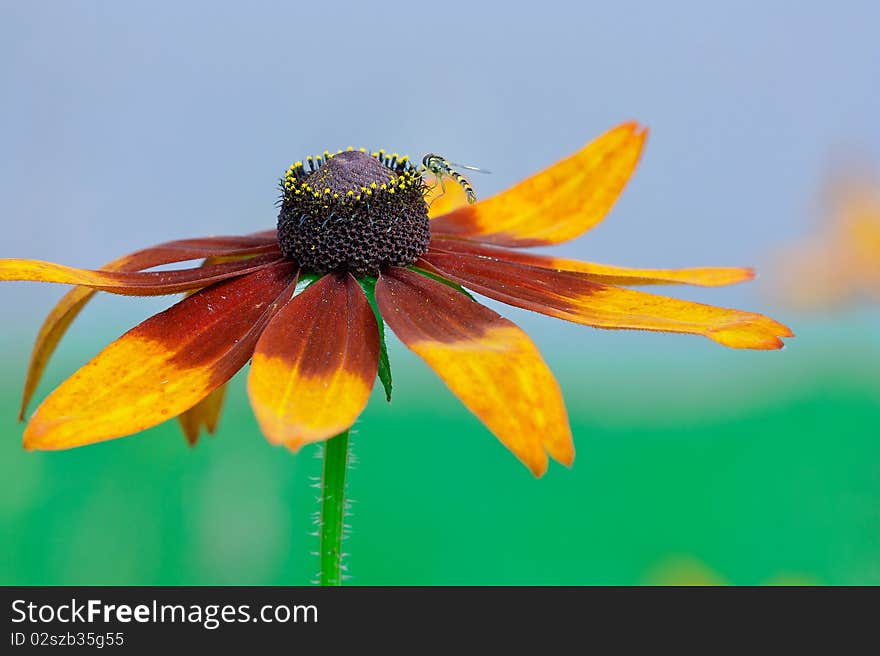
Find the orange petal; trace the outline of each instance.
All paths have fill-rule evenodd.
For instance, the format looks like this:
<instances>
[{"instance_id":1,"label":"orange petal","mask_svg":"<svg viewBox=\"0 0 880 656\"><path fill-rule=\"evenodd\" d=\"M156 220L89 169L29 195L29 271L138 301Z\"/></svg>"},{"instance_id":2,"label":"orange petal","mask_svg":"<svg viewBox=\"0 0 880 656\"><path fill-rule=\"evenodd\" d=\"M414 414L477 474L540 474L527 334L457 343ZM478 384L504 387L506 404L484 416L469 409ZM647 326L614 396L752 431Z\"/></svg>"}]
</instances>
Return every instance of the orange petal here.
<instances>
[{"instance_id":1,"label":"orange petal","mask_svg":"<svg viewBox=\"0 0 880 656\"><path fill-rule=\"evenodd\" d=\"M476 292L512 305L593 327L612 329L634 329L699 334L732 348L777 349L784 345L779 337L791 337L792 333L787 327L763 315L690 302L596 283L575 275L498 261L461 258L441 253L427 253L422 264L429 269Z\"/></svg>"},{"instance_id":2,"label":"orange petal","mask_svg":"<svg viewBox=\"0 0 880 656\"><path fill-rule=\"evenodd\" d=\"M679 269L638 269L605 265L496 247L465 240L435 238L431 242L431 250L464 256L488 258L533 266L560 272L579 273L588 279L602 284L632 286L667 284L687 284L711 287L729 285L754 279L754 270L750 268L736 267L703 267Z\"/></svg>"},{"instance_id":3,"label":"orange petal","mask_svg":"<svg viewBox=\"0 0 880 656\"><path fill-rule=\"evenodd\" d=\"M609 131L576 153L502 193L481 202L457 209L432 221L431 229L434 234L444 233L505 246L521 247L560 243L574 238L598 224L608 213L629 179L639 159L647 134L646 130L633 122L627 122Z\"/></svg>"},{"instance_id":4,"label":"orange petal","mask_svg":"<svg viewBox=\"0 0 880 656\"><path fill-rule=\"evenodd\" d=\"M381 314L398 337L427 362L466 406L538 477L547 470L547 453L567 466L573 462L574 450L566 412L558 385L534 344L522 330L493 311L477 303L453 288L408 270L393 267L377 282L376 295Z\"/></svg>"},{"instance_id":5,"label":"orange petal","mask_svg":"<svg viewBox=\"0 0 880 656\"><path fill-rule=\"evenodd\" d=\"M429 177L425 182L429 190L425 198L429 208L428 212L429 218L433 219L446 214L469 204L465 191L457 182L448 177L444 177L442 184Z\"/></svg>"},{"instance_id":6,"label":"orange petal","mask_svg":"<svg viewBox=\"0 0 880 656\"><path fill-rule=\"evenodd\" d=\"M267 327L257 345L248 379L248 388L252 406L263 431L271 442L296 450L307 443L328 439L349 428L366 406L378 369L379 337L375 316L363 291L351 275L329 274L312 284L280 310Z\"/></svg>"},{"instance_id":7,"label":"orange petal","mask_svg":"<svg viewBox=\"0 0 880 656\"><path fill-rule=\"evenodd\" d=\"M217 282L256 271L279 261L278 255L273 253L248 259L209 266L173 271L145 272L132 272L77 269L49 262L21 259L0 259L0 281L29 281L81 285L95 289L123 295L166 295L201 288Z\"/></svg>"},{"instance_id":8,"label":"orange petal","mask_svg":"<svg viewBox=\"0 0 880 656\"><path fill-rule=\"evenodd\" d=\"M167 310L145 321L108 346L91 361L58 387L38 408L27 427L24 435L25 447L31 449L61 449L93 443L138 432L180 414L193 406L225 382L246 363L278 297L288 289L296 276L294 264L283 263L252 274L213 286L181 301Z\"/></svg>"},{"instance_id":9,"label":"orange petal","mask_svg":"<svg viewBox=\"0 0 880 656\"><path fill-rule=\"evenodd\" d=\"M178 416L178 421L189 445L194 447L201 434L202 427L206 430L209 435L213 435L216 430L226 395L227 385L223 384L216 389L204 399L188 410ZM206 258L202 266L209 266L215 264L242 259L241 255L217 255ZM188 296L198 292L188 292Z\"/></svg>"},{"instance_id":10,"label":"orange petal","mask_svg":"<svg viewBox=\"0 0 880 656\"><path fill-rule=\"evenodd\" d=\"M211 436L215 433L224 402L227 387L224 383L190 409L177 417L188 443L193 446L197 443L203 427Z\"/></svg>"},{"instance_id":11,"label":"orange petal","mask_svg":"<svg viewBox=\"0 0 880 656\"><path fill-rule=\"evenodd\" d=\"M137 271L163 265L205 257L210 258L233 257L240 258L263 253L270 253L279 248L276 243L260 237L246 236L242 237L221 237L181 240L166 243L130 254L105 264L101 269L107 271ZM97 291L90 288L78 286L67 292L51 311L43 323L33 346L24 386L18 420L24 420L29 403L35 392L47 364L58 344L74 320Z\"/></svg>"},{"instance_id":12,"label":"orange petal","mask_svg":"<svg viewBox=\"0 0 880 656\"><path fill-rule=\"evenodd\" d=\"M24 385L19 413L19 421L24 421L26 414L27 408L40 381L46 366L61 339L64 335L73 321L96 292L86 287L76 287L70 291L59 301L46 318L39 332L32 350Z\"/></svg>"}]
</instances>

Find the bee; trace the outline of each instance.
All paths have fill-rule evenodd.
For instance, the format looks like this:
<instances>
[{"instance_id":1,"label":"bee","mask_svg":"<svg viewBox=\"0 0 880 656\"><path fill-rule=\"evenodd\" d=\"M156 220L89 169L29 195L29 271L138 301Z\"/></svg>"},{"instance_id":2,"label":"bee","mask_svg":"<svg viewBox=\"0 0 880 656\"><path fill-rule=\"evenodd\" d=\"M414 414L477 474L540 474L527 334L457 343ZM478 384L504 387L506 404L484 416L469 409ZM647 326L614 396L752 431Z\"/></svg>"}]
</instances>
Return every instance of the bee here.
<instances>
[{"instance_id":1,"label":"bee","mask_svg":"<svg viewBox=\"0 0 880 656\"><path fill-rule=\"evenodd\" d=\"M468 170L483 173L489 173L489 171L475 167L459 164L451 163L441 156L430 152L423 157L422 163L426 171L430 172L435 175L437 182L441 185L441 189L445 194L444 176L448 176L454 180L462 187L466 194L468 202L471 204L475 203L477 199L475 192L466 178L452 168L453 165Z\"/></svg>"}]
</instances>

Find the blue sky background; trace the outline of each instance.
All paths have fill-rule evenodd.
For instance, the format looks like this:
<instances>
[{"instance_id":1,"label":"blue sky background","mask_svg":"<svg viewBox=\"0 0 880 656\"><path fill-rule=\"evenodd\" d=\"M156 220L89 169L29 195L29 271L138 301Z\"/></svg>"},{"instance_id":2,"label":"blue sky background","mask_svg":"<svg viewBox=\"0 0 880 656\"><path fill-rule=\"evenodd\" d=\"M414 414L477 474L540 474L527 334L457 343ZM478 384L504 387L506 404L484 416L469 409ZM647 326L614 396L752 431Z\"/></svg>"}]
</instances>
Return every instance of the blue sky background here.
<instances>
[{"instance_id":1,"label":"blue sky background","mask_svg":"<svg viewBox=\"0 0 880 656\"><path fill-rule=\"evenodd\" d=\"M610 218L587 237L559 249L586 259L636 265L762 264L777 244L803 232L814 215L814 191L835 153L853 146L870 154L880 152L880 47L875 36L880 10L874 2L582 3L546 1L523 7L510 3L310 3L189 3L101 2L0 3L0 211L4 232L0 255L28 256L94 266L125 251L168 238L255 230L273 225L277 179L289 163L311 152L363 144L419 155L432 150L494 171L473 181L484 196L569 153L617 122L634 117L652 128L643 164ZM54 290L4 285L4 297L31 315L44 307ZM725 301L760 303L756 284L725 293Z\"/></svg>"},{"instance_id":2,"label":"blue sky background","mask_svg":"<svg viewBox=\"0 0 880 656\"><path fill-rule=\"evenodd\" d=\"M880 350L877 309L824 317L799 315L767 298L773 253L818 220L817 191L836 159L854 154L880 161L880 5L876 2L506 2L432 3L0 2L0 257L31 257L93 267L139 247L179 237L249 232L274 226L278 179L290 163L312 152L364 144L418 156L431 151L494 171L471 179L481 196L489 195L561 158L624 119L638 119L652 129L643 163L607 221L557 252L595 261L632 266L756 265L768 272L756 282L727 289L674 288L683 297L765 312L790 324L798 335L782 353L735 351L692 336L597 331L508 308L502 312L528 329L558 376L571 414L578 451L577 465L535 482L400 343L390 343L396 389L391 407L375 397L358 424L352 571L365 583L642 582L669 557L692 556L729 581L754 584L790 573L820 583L880 582L877 424ZM137 437L60 453L25 453L15 415L28 352L42 316L63 291L56 286L5 282L0 288L0 534L11 536L0 564L0 581L26 583L306 583L314 574L308 514L315 508L307 475L318 472L313 449L296 458L264 443L245 400L243 379L234 381L219 435L190 451L172 421ZM169 300L100 296L77 321L46 374L38 400L107 343ZM386 553L388 538L397 541L393 568Z\"/></svg>"},{"instance_id":3,"label":"blue sky background","mask_svg":"<svg viewBox=\"0 0 880 656\"><path fill-rule=\"evenodd\" d=\"M524 7L503 3L427 3L388 7L345 2L309 7L303 3L172 3L104 2L2 3L0 20L0 216L4 227L0 256L26 256L91 267L142 246L180 237L249 232L275 225L278 178L290 163L310 153L352 145L383 147L416 156L433 151L492 170L492 175L471 175L479 194L489 195L570 153L620 121L635 118L652 131L642 164L608 219L588 234L555 250L587 260L633 266L755 265L765 278L729 289L678 288L667 292L703 302L763 311L791 324L802 338L815 317L799 317L769 298L772 256L781 245L809 231L818 216L817 191L840 155L880 158L880 49L874 28L880 21L877 3L575 3L550 1ZM581 347L588 358L628 348L636 359L672 349L696 362L779 363L778 355L733 353L700 338L594 331L508 308L502 311L536 335L543 349ZM27 343L61 288L30 283L5 283L0 318L7 327L0 339L11 373L24 370ZM168 302L101 296L75 324L68 338L92 352ZM817 347L833 343L849 328L837 320L816 332ZM871 327L859 318L846 317L852 326Z\"/></svg>"}]
</instances>

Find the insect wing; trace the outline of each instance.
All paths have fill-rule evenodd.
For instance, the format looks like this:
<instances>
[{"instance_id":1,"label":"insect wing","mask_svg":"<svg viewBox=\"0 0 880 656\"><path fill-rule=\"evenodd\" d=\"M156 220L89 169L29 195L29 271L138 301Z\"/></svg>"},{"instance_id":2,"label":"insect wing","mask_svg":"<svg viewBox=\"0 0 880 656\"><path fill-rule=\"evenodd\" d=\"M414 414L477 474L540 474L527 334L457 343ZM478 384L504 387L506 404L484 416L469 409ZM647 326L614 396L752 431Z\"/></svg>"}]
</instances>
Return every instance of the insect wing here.
<instances>
[{"instance_id":1,"label":"insect wing","mask_svg":"<svg viewBox=\"0 0 880 656\"><path fill-rule=\"evenodd\" d=\"M453 166L470 171L486 174L490 174L491 171L477 167L469 165L459 163L455 162L448 162Z\"/></svg>"}]
</instances>

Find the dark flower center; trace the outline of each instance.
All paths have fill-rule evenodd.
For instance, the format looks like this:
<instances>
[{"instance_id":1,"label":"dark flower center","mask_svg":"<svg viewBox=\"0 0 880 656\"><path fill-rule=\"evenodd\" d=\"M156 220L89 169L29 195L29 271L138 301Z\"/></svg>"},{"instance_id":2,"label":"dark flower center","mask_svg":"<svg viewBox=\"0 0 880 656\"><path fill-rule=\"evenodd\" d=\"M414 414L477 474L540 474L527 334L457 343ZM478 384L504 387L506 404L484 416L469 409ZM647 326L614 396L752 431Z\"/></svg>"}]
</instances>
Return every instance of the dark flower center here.
<instances>
[{"instance_id":1,"label":"dark flower center","mask_svg":"<svg viewBox=\"0 0 880 656\"><path fill-rule=\"evenodd\" d=\"M278 219L278 242L284 256L297 262L303 269L320 273L332 271L348 271L357 276L377 275L383 267L411 265L427 251L430 235L424 184L420 171L405 158L389 157L382 151L371 154L350 149L333 155L326 152L320 157L307 159L308 171L301 161L290 167L282 183L281 208Z\"/></svg>"}]
</instances>

